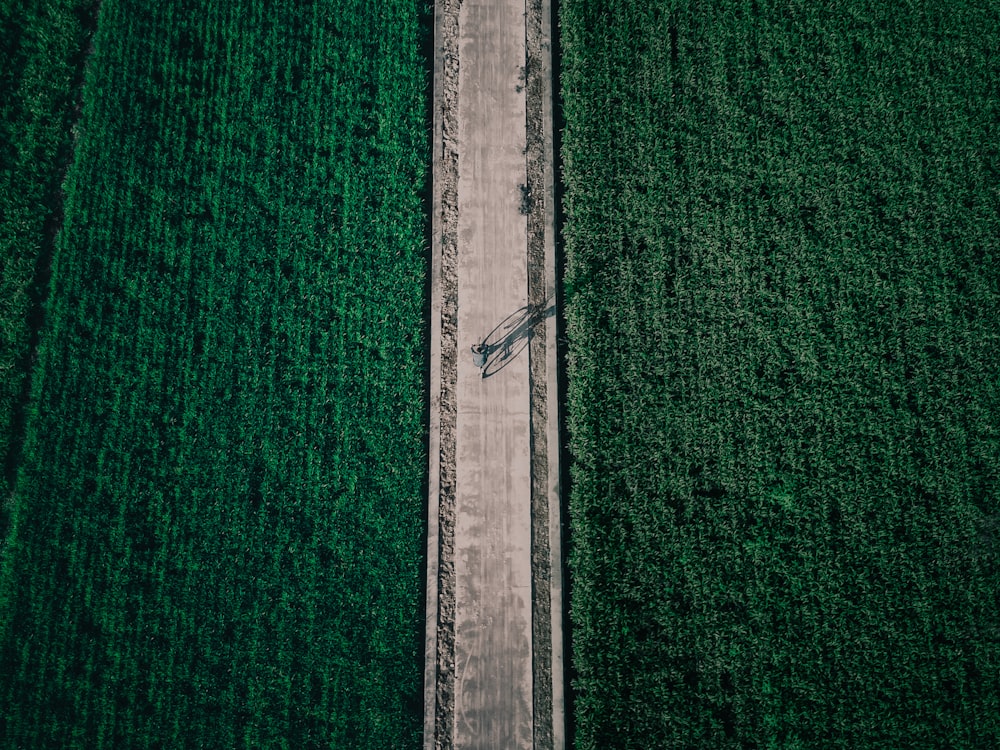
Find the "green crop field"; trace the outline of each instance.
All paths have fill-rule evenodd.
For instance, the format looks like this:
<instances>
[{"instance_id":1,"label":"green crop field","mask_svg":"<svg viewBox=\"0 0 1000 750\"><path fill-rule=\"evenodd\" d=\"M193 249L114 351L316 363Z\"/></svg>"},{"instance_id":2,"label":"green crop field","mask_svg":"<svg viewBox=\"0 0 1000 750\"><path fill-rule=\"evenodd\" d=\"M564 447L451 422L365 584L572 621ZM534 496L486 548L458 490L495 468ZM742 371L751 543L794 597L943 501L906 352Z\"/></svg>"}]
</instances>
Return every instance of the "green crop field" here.
<instances>
[{"instance_id":1,"label":"green crop field","mask_svg":"<svg viewBox=\"0 0 1000 750\"><path fill-rule=\"evenodd\" d=\"M94 18L92 3L69 0L40 3L25 0L7 3L0 17L0 43L4 52L0 65L0 458L4 467L0 479L0 498L8 497L16 468L19 434L23 432L23 394L27 387L25 377L33 345L31 320L36 317L46 281L40 271L46 267L52 252L53 236L60 212L59 187L71 149L70 125L76 114L83 59Z\"/></svg>"},{"instance_id":2,"label":"green crop field","mask_svg":"<svg viewBox=\"0 0 1000 750\"><path fill-rule=\"evenodd\" d=\"M86 8L52 1L4 5L4 41L20 52L4 67L4 170L19 180L3 205L21 205L24 220L3 214L5 283L18 290L20 302L4 308L4 415L24 412L23 431L5 415L3 446L16 445L4 502L4 542L0 582L0 746L6 748L277 747L417 748L421 722L422 574L425 456L424 308L425 220L420 198L426 180L425 64L420 55L422 6L414 2L133 2L102 0L88 51ZM36 357L29 357L31 292L52 214L61 214ZM60 196L60 147L72 157ZM15 405L31 361L27 405ZM74 91L74 64L82 71L82 91Z\"/></svg>"},{"instance_id":3,"label":"green crop field","mask_svg":"<svg viewBox=\"0 0 1000 750\"><path fill-rule=\"evenodd\" d=\"M573 461L570 507L574 686L577 748L983 748L1000 746L1000 141L1000 5L990 0L849 0L833 3L725 0L714 2L564 0L561 7L570 450Z\"/></svg>"}]
</instances>

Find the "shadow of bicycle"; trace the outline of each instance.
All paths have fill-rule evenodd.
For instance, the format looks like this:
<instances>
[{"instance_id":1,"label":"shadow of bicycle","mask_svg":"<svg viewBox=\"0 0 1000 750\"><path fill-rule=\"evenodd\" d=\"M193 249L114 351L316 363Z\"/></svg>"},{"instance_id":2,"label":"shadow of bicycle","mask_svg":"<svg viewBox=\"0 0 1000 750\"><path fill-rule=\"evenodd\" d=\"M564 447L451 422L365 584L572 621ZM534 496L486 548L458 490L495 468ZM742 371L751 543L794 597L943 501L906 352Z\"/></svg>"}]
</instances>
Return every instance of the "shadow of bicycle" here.
<instances>
[{"instance_id":1,"label":"shadow of bicycle","mask_svg":"<svg viewBox=\"0 0 1000 750\"><path fill-rule=\"evenodd\" d=\"M523 307L511 314L497 325L477 346L481 347L478 356L483 357L482 376L485 379L497 374L518 357L528 345L534 333L535 327L544 320L555 315L555 304L547 300L540 305ZM477 355L475 346L472 352Z\"/></svg>"}]
</instances>

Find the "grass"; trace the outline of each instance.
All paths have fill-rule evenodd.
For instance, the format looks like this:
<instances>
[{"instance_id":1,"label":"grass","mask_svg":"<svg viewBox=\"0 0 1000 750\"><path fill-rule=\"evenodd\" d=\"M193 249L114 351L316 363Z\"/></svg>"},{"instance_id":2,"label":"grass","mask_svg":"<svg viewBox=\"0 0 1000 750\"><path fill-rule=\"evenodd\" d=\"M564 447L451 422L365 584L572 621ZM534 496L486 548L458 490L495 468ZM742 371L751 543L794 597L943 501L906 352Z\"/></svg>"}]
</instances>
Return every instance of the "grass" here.
<instances>
[{"instance_id":1,"label":"grass","mask_svg":"<svg viewBox=\"0 0 1000 750\"><path fill-rule=\"evenodd\" d=\"M47 282L45 275L53 252L54 234L61 215L60 186L72 148L70 126L76 117L83 61L94 22L92 4L75 0L55 0L46 3L8 2L0 15L4 56L0 69L3 84L0 88L0 155L0 367L0 461L4 462L0 482L0 497L6 501L11 491L24 431L25 394L31 388L27 380L32 350L36 347L40 304ZM0 522L0 535L7 525L9 509L5 501Z\"/></svg>"},{"instance_id":2,"label":"grass","mask_svg":"<svg viewBox=\"0 0 1000 750\"><path fill-rule=\"evenodd\" d=\"M859 0L824 9L812 3L730 2L707 4L569 1L562 4L567 334L570 339L568 417L573 464L570 573L578 748L718 747L985 747L1000 742L998 525L1000 288L997 147L1000 17L991 2L916 3L907 8Z\"/></svg>"},{"instance_id":3,"label":"grass","mask_svg":"<svg viewBox=\"0 0 1000 750\"><path fill-rule=\"evenodd\" d=\"M421 720L421 575L424 471L424 218L419 197L425 180L424 63L419 57L420 9L416 3L127 3L105 0L100 9L58 235L4 551L0 659L3 744L20 747L417 747Z\"/></svg>"}]
</instances>

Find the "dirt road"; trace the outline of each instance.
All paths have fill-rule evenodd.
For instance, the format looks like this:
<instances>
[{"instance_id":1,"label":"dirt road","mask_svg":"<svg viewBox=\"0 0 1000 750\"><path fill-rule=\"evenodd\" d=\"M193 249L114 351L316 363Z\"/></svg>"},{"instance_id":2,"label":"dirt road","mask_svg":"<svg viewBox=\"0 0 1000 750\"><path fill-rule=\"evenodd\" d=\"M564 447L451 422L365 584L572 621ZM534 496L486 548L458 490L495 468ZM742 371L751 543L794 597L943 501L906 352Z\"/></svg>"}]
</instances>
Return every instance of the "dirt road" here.
<instances>
[{"instance_id":1,"label":"dirt road","mask_svg":"<svg viewBox=\"0 0 1000 750\"><path fill-rule=\"evenodd\" d=\"M432 284L432 391L425 748L563 748L560 539L556 397L554 246L551 133L548 3L537 3L526 10L524 0L453 0L436 6L434 221ZM477 362L471 347L486 344Z\"/></svg>"}]
</instances>

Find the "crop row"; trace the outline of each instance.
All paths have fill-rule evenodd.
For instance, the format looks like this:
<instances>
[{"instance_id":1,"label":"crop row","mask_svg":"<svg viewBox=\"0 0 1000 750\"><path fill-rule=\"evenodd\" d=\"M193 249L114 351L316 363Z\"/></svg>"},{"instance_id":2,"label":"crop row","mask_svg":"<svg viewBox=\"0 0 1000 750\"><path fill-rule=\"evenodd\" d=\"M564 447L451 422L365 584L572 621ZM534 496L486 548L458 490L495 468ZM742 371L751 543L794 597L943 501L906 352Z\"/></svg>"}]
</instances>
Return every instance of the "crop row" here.
<instances>
[{"instance_id":1,"label":"crop row","mask_svg":"<svg viewBox=\"0 0 1000 750\"><path fill-rule=\"evenodd\" d=\"M71 148L70 126L76 116L83 61L93 23L92 3L79 0L60 0L47 3L15 2L6 4L1 16L4 60L0 69L0 265L0 462L0 498L8 499L23 433L24 394L28 387L25 381L38 324L40 299L44 294L46 270L53 250L53 236L61 211L59 189ZM0 521L0 536L6 530L9 510L5 502Z\"/></svg>"},{"instance_id":2,"label":"crop row","mask_svg":"<svg viewBox=\"0 0 1000 750\"><path fill-rule=\"evenodd\" d=\"M860 0L835 5L730 0L709 4L567 0L562 6L568 413L572 470L570 561L578 748L725 747L982 747L1000 743L998 520L1000 287L997 146L1000 14L990 2L891 4Z\"/></svg>"},{"instance_id":3,"label":"crop row","mask_svg":"<svg viewBox=\"0 0 1000 750\"><path fill-rule=\"evenodd\" d=\"M424 65L419 56L419 5L411 2L152 3L104 0L86 73L82 114L57 245L5 558L8 591L0 642L4 743L20 747L414 747L420 723L421 579L424 451L424 221L420 199L425 174Z\"/></svg>"}]
</instances>

